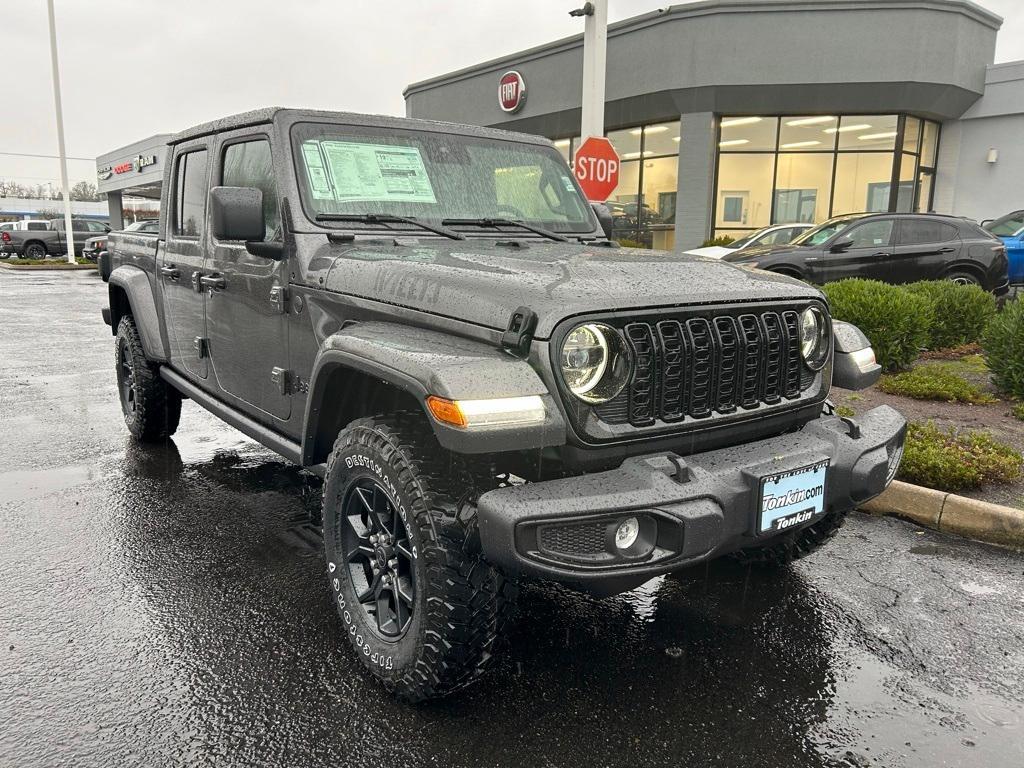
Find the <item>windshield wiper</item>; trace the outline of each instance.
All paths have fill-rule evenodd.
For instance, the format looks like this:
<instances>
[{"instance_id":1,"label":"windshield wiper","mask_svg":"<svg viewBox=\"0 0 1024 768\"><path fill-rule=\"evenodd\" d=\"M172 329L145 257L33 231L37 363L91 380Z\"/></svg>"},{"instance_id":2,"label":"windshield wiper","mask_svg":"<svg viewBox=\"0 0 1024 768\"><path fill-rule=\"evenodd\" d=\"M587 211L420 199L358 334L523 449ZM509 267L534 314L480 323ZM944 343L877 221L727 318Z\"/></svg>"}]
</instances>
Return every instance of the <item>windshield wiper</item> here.
<instances>
[{"instance_id":1,"label":"windshield wiper","mask_svg":"<svg viewBox=\"0 0 1024 768\"><path fill-rule=\"evenodd\" d=\"M518 227L552 240L560 242L569 242L567 238L545 229L527 223L520 220L513 220L502 218L448 218L441 221L442 225L456 226L461 225L474 225L489 228L497 228L503 226L509 226Z\"/></svg>"},{"instance_id":2,"label":"windshield wiper","mask_svg":"<svg viewBox=\"0 0 1024 768\"><path fill-rule=\"evenodd\" d=\"M322 213L315 216L315 220L319 222L357 222L371 224L406 223L437 234L456 240L466 240L465 235L442 227L429 224L411 217L386 214L346 214Z\"/></svg>"}]
</instances>

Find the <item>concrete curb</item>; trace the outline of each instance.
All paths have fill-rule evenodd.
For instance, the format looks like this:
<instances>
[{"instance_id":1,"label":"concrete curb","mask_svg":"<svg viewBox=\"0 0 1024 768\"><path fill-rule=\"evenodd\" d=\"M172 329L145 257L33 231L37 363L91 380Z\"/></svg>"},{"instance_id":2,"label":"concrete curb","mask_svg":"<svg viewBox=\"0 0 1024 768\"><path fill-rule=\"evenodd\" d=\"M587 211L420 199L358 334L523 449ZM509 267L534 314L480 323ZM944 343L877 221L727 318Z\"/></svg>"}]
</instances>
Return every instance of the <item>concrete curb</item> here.
<instances>
[{"instance_id":1,"label":"concrete curb","mask_svg":"<svg viewBox=\"0 0 1024 768\"><path fill-rule=\"evenodd\" d=\"M4 269L10 271L69 271L97 269L96 264L79 264L71 265L66 262L42 265L19 265L0 262L0 269Z\"/></svg>"},{"instance_id":2,"label":"concrete curb","mask_svg":"<svg viewBox=\"0 0 1024 768\"><path fill-rule=\"evenodd\" d=\"M894 481L885 492L858 508L872 514L894 516L907 519L929 528L981 541L1024 549L1024 510L963 497L898 481Z\"/></svg>"}]
</instances>

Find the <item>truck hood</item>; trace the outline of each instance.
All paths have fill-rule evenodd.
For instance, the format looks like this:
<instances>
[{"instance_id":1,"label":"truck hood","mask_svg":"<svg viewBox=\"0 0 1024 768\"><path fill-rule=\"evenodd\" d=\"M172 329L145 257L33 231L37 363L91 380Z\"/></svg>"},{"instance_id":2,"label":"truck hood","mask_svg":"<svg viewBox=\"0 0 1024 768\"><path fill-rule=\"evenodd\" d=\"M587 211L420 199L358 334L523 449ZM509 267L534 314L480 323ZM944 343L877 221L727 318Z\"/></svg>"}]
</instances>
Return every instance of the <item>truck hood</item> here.
<instances>
[{"instance_id":1,"label":"truck hood","mask_svg":"<svg viewBox=\"0 0 1024 768\"><path fill-rule=\"evenodd\" d=\"M578 314L639 308L689 306L709 303L815 297L821 294L803 282L773 274L746 269L719 260L653 250L597 247L581 244L527 241L517 247L475 240L436 244L420 242L406 245L366 243L326 246L330 251L317 253L333 260L322 285L326 290L389 303L504 331L513 311L524 305L538 314L536 337L546 339L561 320Z\"/></svg>"}]
</instances>

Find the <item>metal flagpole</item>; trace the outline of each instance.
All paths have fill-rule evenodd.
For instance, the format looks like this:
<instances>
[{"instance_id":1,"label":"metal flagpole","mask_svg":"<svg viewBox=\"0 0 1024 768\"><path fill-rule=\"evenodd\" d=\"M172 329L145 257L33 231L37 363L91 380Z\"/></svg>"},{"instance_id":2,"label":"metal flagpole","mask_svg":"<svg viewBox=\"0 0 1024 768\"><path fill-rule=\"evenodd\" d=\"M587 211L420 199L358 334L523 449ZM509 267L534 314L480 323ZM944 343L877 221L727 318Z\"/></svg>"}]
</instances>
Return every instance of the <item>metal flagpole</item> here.
<instances>
[{"instance_id":1,"label":"metal flagpole","mask_svg":"<svg viewBox=\"0 0 1024 768\"><path fill-rule=\"evenodd\" d=\"M54 0L47 0L53 87L59 151L60 172L64 207L65 229L65 244L67 248L67 259L69 263L75 263L74 236L65 144L58 57L55 21Z\"/></svg>"}]
</instances>

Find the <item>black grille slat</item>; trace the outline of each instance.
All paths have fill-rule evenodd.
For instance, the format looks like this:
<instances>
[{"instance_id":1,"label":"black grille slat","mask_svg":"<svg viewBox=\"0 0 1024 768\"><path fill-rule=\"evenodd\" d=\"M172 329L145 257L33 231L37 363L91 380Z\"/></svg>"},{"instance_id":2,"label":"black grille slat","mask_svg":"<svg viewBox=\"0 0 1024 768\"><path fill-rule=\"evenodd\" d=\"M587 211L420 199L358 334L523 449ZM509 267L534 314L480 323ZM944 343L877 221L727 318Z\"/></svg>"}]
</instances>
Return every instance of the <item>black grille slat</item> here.
<instances>
[{"instance_id":1,"label":"black grille slat","mask_svg":"<svg viewBox=\"0 0 1024 768\"><path fill-rule=\"evenodd\" d=\"M677 421L685 417L688 394L685 359L687 355L686 340L680 323L676 321L663 321L656 324L661 348L662 363L661 374L661 418L667 422Z\"/></svg>"},{"instance_id":2,"label":"black grille slat","mask_svg":"<svg viewBox=\"0 0 1024 768\"><path fill-rule=\"evenodd\" d=\"M784 376L783 393L785 397L790 398L798 397L801 389L801 360L799 330L799 317L797 313L792 311L786 311L782 316L787 339L786 350L786 360Z\"/></svg>"},{"instance_id":3,"label":"black grille slat","mask_svg":"<svg viewBox=\"0 0 1024 768\"><path fill-rule=\"evenodd\" d=\"M736 404L737 381L739 377L739 367L740 349L739 340L733 318L726 316L719 316L714 319L713 326L718 353L716 410L721 413L728 413L735 410Z\"/></svg>"},{"instance_id":4,"label":"black grille slat","mask_svg":"<svg viewBox=\"0 0 1024 768\"><path fill-rule=\"evenodd\" d=\"M765 403L772 404L778 403L781 398L783 372L785 349L785 341L781 319L777 313L767 312L761 315L761 325L764 332L764 350L762 358L762 376L763 382L762 399Z\"/></svg>"},{"instance_id":5,"label":"black grille slat","mask_svg":"<svg viewBox=\"0 0 1024 768\"><path fill-rule=\"evenodd\" d=\"M703 318L693 318L686 322L686 337L690 350L689 403L688 414L695 418L704 418L710 415L715 402L715 356L714 341L709 322Z\"/></svg>"},{"instance_id":6,"label":"black grille slat","mask_svg":"<svg viewBox=\"0 0 1024 768\"><path fill-rule=\"evenodd\" d=\"M629 387L629 423L638 426L648 425L655 421L657 364L655 343L651 327L645 323L633 323L625 327L626 335L633 349L634 361L634 372Z\"/></svg>"},{"instance_id":7,"label":"black grille slat","mask_svg":"<svg viewBox=\"0 0 1024 768\"><path fill-rule=\"evenodd\" d=\"M760 364L763 342L760 324L754 315L747 314L739 317L738 322L743 341L742 380L740 387L740 403L745 408L754 408L760 403Z\"/></svg>"}]
</instances>

